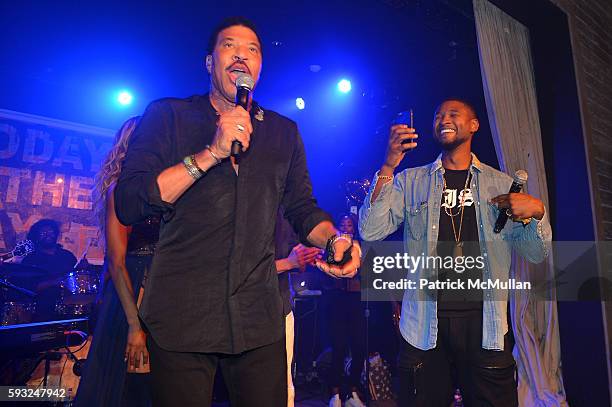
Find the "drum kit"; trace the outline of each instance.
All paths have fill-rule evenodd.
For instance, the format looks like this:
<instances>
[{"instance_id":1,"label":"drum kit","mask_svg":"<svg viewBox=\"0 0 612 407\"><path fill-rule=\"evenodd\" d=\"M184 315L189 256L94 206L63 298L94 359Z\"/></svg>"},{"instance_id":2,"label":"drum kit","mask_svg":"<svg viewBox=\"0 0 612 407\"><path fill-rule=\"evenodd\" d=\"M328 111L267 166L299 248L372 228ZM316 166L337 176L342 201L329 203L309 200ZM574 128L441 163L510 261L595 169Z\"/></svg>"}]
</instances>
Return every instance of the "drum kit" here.
<instances>
[{"instance_id":1,"label":"drum kit","mask_svg":"<svg viewBox=\"0 0 612 407\"><path fill-rule=\"evenodd\" d=\"M0 266L0 326L7 326L48 320L69 319L81 317L87 317L92 313L96 300L102 289L102 280L97 266L79 264L76 268L66 273L52 273L39 267L5 262L5 260L15 257L26 255L32 251L32 244L28 240L19 243L13 251L0 256L1 261Z\"/></svg>"}]
</instances>

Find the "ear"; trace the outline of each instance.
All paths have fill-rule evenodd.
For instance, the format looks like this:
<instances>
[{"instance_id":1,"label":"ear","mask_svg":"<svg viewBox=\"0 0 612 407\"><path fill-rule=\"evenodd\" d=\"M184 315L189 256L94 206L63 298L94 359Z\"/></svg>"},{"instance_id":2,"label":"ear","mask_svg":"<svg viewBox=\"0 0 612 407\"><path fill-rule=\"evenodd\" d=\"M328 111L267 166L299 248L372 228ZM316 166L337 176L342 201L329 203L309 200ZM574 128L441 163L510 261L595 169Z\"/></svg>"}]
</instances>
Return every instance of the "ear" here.
<instances>
[{"instance_id":1,"label":"ear","mask_svg":"<svg viewBox=\"0 0 612 407\"><path fill-rule=\"evenodd\" d=\"M207 55L205 61L206 68L209 74L211 73L212 67L212 55Z\"/></svg>"},{"instance_id":2,"label":"ear","mask_svg":"<svg viewBox=\"0 0 612 407\"><path fill-rule=\"evenodd\" d=\"M479 127L479 123L478 119L475 118L470 120L470 132L474 133L478 131Z\"/></svg>"}]
</instances>

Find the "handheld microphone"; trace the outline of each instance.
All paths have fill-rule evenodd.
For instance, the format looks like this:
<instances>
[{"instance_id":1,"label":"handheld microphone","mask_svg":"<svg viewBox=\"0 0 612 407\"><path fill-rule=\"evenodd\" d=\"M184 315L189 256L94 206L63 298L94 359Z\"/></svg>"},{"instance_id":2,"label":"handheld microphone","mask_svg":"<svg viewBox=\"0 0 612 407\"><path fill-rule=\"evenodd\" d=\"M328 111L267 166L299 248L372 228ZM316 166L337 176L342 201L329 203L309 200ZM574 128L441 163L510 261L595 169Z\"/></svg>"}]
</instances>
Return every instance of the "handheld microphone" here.
<instances>
[{"instance_id":1,"label":"handheld microphone","mask_svg":"<svg viewBox=\"0 0 612 407\"><path fill-rule=\"evenodd\" d=\"M524 184L527 182L528 176L527 172L524 170L517 170L514 175L513 182L510 188L509 193L516 193L520 192ZM507 221L509 216L506 210L501 210L496 221L494 229L494 233L500 233L504 227Z\"/></svg>"},{"instance_id":2,"label":"handheld microphone","mask_svg":"<svg viewBox=\"0 0 612 407\"><path fill-rule=\"evenodd\" d=\"M243 107L246 110L248 110L248 106L250 95L254 87L254 81L251 76L245 73L241 73L237 78L235 83L237 88L235 101L236 105ZM235 157L239 156L242 149L242 143L236 140L232 142L231 151L231 155Z\"/></svg>"}]
</instances>

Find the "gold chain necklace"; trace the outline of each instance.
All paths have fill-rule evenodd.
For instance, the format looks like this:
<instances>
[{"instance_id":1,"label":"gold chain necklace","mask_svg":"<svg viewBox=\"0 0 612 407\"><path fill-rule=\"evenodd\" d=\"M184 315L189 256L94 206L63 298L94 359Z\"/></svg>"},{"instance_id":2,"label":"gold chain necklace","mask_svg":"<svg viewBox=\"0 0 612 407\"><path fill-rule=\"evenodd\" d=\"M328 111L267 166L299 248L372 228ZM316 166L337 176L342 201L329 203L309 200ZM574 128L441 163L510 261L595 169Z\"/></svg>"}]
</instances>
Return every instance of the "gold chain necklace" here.
<instances>
[{"instance_id":1,"label":"gold chain necklace","mask_svg":"<svg viewBox=\"0 0 612 407\"><path fill-rule=\"evenodd\" d=\"M451 222L453 230L453 235L455 240L455 244L453 248L453 257L463 257L463 243L464 242L460 241L462 229L464 210L465 196L465 192L469 184L470 178L470 174L468 169L468 173L466 177L466 181L462 192L463 192L460 203L460 209L456 214L452 214L452 209L445 207L445 213L451 218ZM458 234L454 222L454 217L460 214L460 221ZM447 186L445 177L443 173L443 190L445 191Z\"/></svg>"}]
</instances>

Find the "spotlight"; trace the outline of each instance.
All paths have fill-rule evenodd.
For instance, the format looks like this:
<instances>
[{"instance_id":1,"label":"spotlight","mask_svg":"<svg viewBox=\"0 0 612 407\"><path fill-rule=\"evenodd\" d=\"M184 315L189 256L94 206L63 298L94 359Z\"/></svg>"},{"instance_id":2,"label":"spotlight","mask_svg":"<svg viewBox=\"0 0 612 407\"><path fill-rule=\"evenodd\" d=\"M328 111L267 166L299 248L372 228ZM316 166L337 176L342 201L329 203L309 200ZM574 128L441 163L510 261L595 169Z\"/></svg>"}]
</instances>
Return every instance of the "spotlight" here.
<instances>
[{"instance_id":1,"label":"spotlight","mask_svg":"<svg viewBox=\"0 0 612 407\"><path fill-rule=\"evenodd\" d=\"M346 79L343 79L339 81L337 85L338 90L343 93L347 93L351 91L351 83L350 81Z\"/></svg>"},{"instance_id":2,"label":"spotlight","mask_svg":"<svg viewBox=\"0 0 612 407\"><path fill-rule=\"evenodd\" d=\"M299 97L295 100L296 107L300 110L303 110L305 107L305 102L303 98Z\"/></svg>"},{"instance_id":3,"label":"spotlight","mask_svg":"<svg viewBox=\"0 0 612 407\"><path fill-rule=\"evenodd\" d=\"M118 92L117 99L117 101L120 105L125 106L129 105L133 102L133 97L131 93L125 90Z\"/></svg>"}]
</instances>

